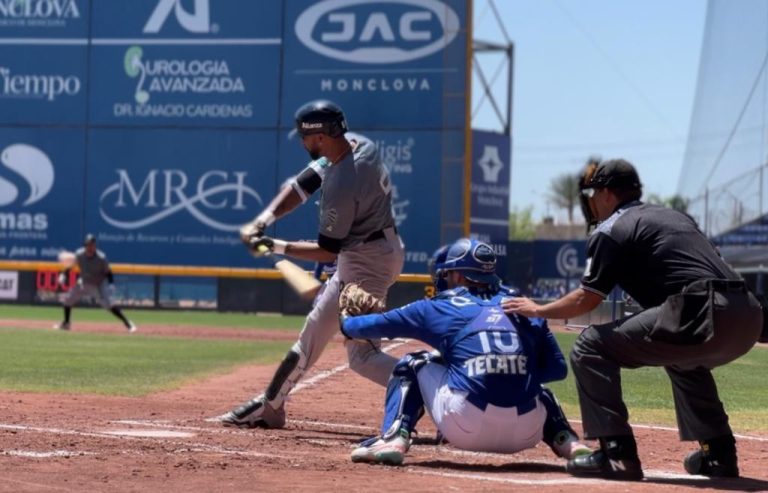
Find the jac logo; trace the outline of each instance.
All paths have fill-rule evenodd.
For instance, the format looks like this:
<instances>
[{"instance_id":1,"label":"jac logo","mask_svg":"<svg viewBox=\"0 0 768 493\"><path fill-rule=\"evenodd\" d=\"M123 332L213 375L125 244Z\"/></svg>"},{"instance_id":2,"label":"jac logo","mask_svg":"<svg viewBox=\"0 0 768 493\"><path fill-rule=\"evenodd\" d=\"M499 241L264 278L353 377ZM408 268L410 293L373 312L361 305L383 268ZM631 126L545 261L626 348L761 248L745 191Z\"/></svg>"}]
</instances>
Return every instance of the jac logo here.
<instances>
[{"instance_id":1,"label":"jac logo","mask_svg":"<svg viewBox=\"0 0 768 493\"><path fill-rule=\"evenodd\" d=\"M181 0L159 0L143 29L144 34L157 34L163 27L171 13L173 12L179 25L185 30L191 33L197 34L216 33L219 29L219 25L210 23L210 5L209 0L195 0L193 13L185 10Z\"/></svg>"},{"instance_id":2,"label":"jac logo","mask_svg":"<svg viewBox=\"0 0 768 493\"><path fill-rule=\"evenodd\" d=\"M74 270L70 270L68 276L63 284L59 282L59 272L55 271L38 271L36 277L36 287L37 291L51 291L55 292L60 291L67 291L77 283L77 274Z\"/></svg>"},{"instance_id":3,"label":"jac logo","mask_svg":"<svg viewBox=\"0 0 768 493\"><path fill-rule=\"evenodd\" d=\"M163 220L178 213L185 211L202 224L221 231L236 232L248 217L248 212L263 204L260 195L245 183L247 172L230 172L222 170L210 170L202 174L193 186L187 173L179 169L152 169L141 179L132 178L127 169L116 169L117 181L106 188L100 196L100 209L101 217L112 226L122 229L136 229L145 227ZM238 220L227 223L209 217L217 210L231 218L234 210ZM138 218L133 217L140 211L143 215L147 210L149 215ZM132 216L132 219L116 218L119 216Z\"/></svg>"},{"instance_id":4,"label":"jac logo","mask_svg":"<svg viewBox=\"0 0 768 493\"><path fill-rule=\"evenodd\" d=\"M340 61L367 64L380 64L406 62L425 57L443 49L455 39L459 29L459 19L454 10L439 0L325 0L314 5L306 10L296 19L295 30L298 39L307 47L317 53Z\"/></svg>"}]
</instances>

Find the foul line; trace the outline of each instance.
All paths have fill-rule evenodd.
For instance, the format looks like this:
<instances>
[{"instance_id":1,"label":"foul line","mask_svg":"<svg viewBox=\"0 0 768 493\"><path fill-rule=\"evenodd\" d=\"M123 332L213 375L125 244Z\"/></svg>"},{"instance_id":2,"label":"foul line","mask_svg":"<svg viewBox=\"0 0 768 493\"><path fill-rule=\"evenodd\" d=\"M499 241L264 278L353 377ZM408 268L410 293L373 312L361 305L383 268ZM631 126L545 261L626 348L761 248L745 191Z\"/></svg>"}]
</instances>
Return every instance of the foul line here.
<instances>
[{"instance_id":1,"label":"foul line","mask_svg":"<svg viewBox=\"0 0 768 493\"><path fill-rule=\"evenodd\" d=\"M637 424L631 423L632 428L646 429L653 430L666 431L678 433L679 429L675 427L671 427L660 425L655 425ZM734 437L745 440L761 442L768 442L768 437L740 434L734 433ZM581 420L569 419L569 421L577 423L583 423Z\"/></svg>"}]
</instances>

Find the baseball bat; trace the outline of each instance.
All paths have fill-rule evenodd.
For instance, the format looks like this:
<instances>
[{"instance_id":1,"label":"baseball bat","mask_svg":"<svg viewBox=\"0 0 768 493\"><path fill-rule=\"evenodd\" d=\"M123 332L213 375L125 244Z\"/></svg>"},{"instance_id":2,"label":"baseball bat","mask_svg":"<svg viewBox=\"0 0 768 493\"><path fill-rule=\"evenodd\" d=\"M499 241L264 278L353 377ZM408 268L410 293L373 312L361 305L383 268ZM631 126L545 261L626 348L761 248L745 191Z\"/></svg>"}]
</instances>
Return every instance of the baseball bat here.
<instances>
[{"instance_id":1,"label":"baseball bat","mask_svg":"<svg viewBox=\"0 0 768 493\"><path fill-rule=\"evenodd\" d=\"M258 251L268 257L273 261L275 267L280 271L288 285L303 299L312 300L321 287L321 283L306 271L294 263L283 258L279 259L275 258L266 246L262 245L258 247Z\"/></svg>"}]
</instances>

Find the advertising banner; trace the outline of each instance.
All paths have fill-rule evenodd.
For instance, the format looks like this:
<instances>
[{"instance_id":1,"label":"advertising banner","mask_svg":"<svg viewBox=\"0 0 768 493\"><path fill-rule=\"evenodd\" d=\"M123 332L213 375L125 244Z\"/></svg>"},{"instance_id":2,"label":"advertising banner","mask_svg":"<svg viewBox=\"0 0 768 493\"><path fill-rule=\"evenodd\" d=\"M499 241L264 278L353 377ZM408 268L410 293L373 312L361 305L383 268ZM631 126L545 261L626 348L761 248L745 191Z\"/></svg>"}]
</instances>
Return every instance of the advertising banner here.
<instances>
[{"instance_id":1,"label":"advertising banner","mask_svg":"<svg viewBox=\"0 0 768 493\"><path fill-rule=\"evenodd\" d=\"M349 121L356 129L411 129L463 128L465 119L465 77L467 66L465 27L467 0L340 0L317 2L286 0L285 9L282 108L282 127L291 127L295 109L308 99L323 98L335 101L356 118Z\"/></svg>"},{"instance_id":2,"label":"advertising banner","mask_svg":"<svg viewBox=\"0 0 768 493\"><path fill-rule=\"evenodd\" d=\"M0 299L14 301L18 299L18 272L14 271L0 271Z\"/></svg>"},{"instance_id":3,"label":"advertising banner","mask_svg":"<svg viewBox=\"0 0 768 493\"><path fill-rule=\"evenodd\" d=\"M82 230L85 135L84 131L75 129L9 128L0 128L0 259L15 260L54 260L61 249L71 249L80 243Z\"/></svg>"},{"instance_id":4,"label":"advertising banner","mask_svg":"<svg viewBox=\"0 0 768 493\"><path fill-rule=\"evenodd\" d=\"M538 240L534 241L534 261L532 274L534 278L566 278L579 279L583 273L586 259L586 241L579 241Z\"/></svg>"},{"instance_id":5,"label":"advertising banner","mask_svg":"<svg viewBox=\"0 0 768 493\"><path fill-rule=\"evenodd\" d=\"M125 130L97 129L91 131L89 141L88 203L85 222L87 230L97 234L99 244L112 261L202 266L267 267L268 261L255 262L240 242L238 231L241 225L251 220L270 200L275 189L276 141L274 132L222 130Z\"/></svg>"},{"instance_id":6,"label":"advertising banner","mask_svg":"<svg viewBox=\"0 0 768 493\"><path fill-rule=\"evenodd\" d=\"M46 38L57 38L60 46L66 44L87 46L89 5L89 0L0 0L0 39L29 38L27 42L39 41Z\"/></svg>"},{"instance_id":7,"label":"advertising banner","mask_svg":"<svg viewBox=\"0 0 768 493\"><path fill-rule=\"evenodd\" d=\"M258 2L243 0L184 2L180 0L94 0L92 44L92 93L91 116L94 123L140 125L275 127L277 122L280 68L281 29L280 2Z\"/></svg>"},{"instance_id":8,"label":"advertising banner","mask_svg":"<svg viewBox=\"0 0 768 493\"><path fill-rule=\"evenodd\" d=\"M492 245L498 256L499 267L502 271L506 271L507 244L509 233L509 189L511 173L510 155L511 138L507 135L484 131L473 130L471 198L471 234L479 239Z\"/></svg>"}]
</instances>

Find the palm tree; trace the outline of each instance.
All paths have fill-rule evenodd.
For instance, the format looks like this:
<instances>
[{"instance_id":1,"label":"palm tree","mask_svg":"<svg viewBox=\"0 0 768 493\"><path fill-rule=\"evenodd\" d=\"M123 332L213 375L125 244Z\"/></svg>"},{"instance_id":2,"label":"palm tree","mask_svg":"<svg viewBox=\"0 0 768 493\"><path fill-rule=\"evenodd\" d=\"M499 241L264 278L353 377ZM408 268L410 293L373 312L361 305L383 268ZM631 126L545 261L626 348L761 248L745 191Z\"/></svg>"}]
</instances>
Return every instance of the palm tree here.
<instances>
[{"instance_id":1,"label":"palm tree","mask_svg":"<svg viewBox=\"0 0 768 493\"><path fill-rule=\"evenodd\" d=\"M578 203L580 190L579 192L580 173L566 173L558 176L553 179L550 185L551 189L550 197L556 206L567 209L569 224L573 224L573 212Z\"/></svg>"}]
</instances>

